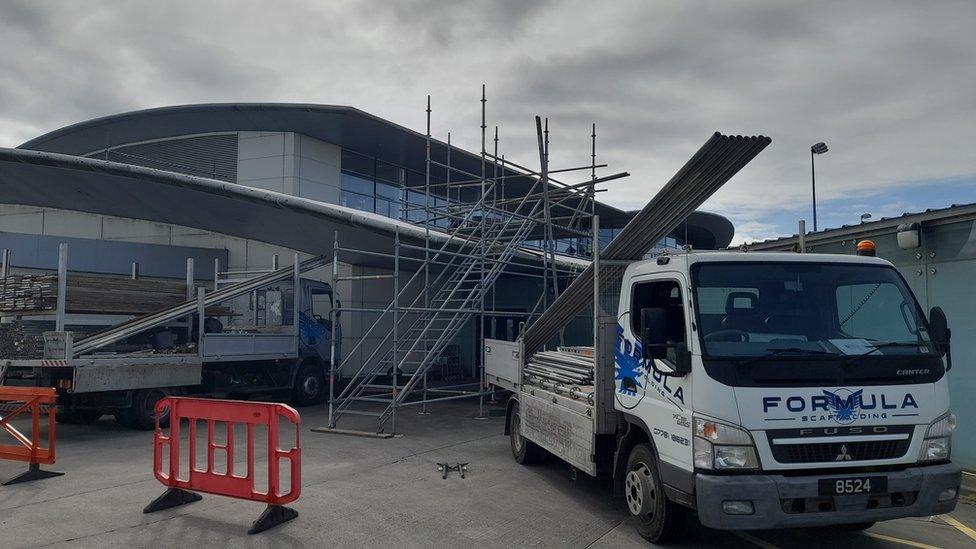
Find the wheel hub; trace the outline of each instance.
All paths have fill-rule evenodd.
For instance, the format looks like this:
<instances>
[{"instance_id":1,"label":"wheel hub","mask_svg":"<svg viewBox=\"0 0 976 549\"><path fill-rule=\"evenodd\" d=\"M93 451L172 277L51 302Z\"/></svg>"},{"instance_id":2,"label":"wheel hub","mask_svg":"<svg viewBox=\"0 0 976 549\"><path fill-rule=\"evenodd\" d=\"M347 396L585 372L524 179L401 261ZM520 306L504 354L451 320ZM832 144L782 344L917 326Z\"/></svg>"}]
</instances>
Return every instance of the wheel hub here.
<instances>
[{"instance_id":1,"label":"wheel hub","mask_svg":"<svg viewBox=\"0 0 976 549\"><path fill-rule=\"evenodd\" d=\"M318 379L314 376L306 377L303 383L303 389L307 395L314 395L318 393L319 389L319 383Z\"/></svg>"},{"instance_id":2,"label":"wheel hub","mask_svg":"<svg viewBox=\"0 0 976 549\"><path fill-rule=\"evenodd\" d=\"M632 515L642 517L652 517L656 496L653 479L646 465L640 463L634 469L628 472L625 481L625 495L629 511Z\"/></svg>"}]
</instances>

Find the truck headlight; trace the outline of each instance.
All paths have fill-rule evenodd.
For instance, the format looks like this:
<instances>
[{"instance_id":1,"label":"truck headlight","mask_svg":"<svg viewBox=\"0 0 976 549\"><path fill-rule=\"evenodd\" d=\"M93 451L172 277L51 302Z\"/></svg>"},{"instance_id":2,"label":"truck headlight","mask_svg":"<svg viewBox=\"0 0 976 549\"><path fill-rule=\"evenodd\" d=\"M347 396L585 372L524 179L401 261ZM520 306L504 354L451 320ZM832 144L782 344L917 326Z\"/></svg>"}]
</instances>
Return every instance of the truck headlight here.
<instances>
[{"instance_id":1,"label":"truck headlight","mask_svg":"<svg viewBox=\"0 0 976 549\"><path fill-rule=\"evenodd\" d=\"M694 421L694 429L693 446L695 467L702 469L727 470L744 470L757 469L759 464L755 447L751 435L746 431L738 427L716 422L695 416Z\"/></svg>"},{"instance_id":2,"label":"truck headlight","mask_svg":"<svg viewBox=\"0 0 976 549\"><path fill-rule=\"evenodd\" d=\"M923 441L919 459L920 462L931 461L942 461L950 459L951 449L951 437L956 425L956 416L951 413L947 413L931 423L927 429L925 437Z\"/></svg>"}]
</instances>

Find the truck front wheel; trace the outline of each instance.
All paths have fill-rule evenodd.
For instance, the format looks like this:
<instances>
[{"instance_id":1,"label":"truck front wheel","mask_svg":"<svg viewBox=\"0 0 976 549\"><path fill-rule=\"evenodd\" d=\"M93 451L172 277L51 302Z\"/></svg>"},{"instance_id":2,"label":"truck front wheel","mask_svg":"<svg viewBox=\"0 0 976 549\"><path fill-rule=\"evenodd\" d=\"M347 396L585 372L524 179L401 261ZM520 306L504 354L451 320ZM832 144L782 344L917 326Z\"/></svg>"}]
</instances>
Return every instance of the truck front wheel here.
<instances>
[{"instance_id":1,"label":"truck front wheel","mask_svg":"<svg viewBox=\"0 0 976 549\"><path fill-rule=\"evenodd\" d=\"M625 482L625 497L630 514L637 519L637 529L640 535L652 543L666 542L676 540L680 535L684 517L684 509L666 497L658 470L655 454L650 444L643 443L637 445L631 450L628 461Z\"/></svg>"},{"instance_id":2,"label":"truck front wheel","mask_svg":"<svg viewBox=\"0 0 976 549\"><path fill-rule=\"evenodd\" d=\"M511 449L516 462L523 465L528 465L541 461L543 456L543 451L541 447L524 437L521 432L521 421L520 414L519 403L516 399L512 404L510 419L509 429Z\"/></svg>"},{"instance_id":3,"label":"truck front wheel","mask_svg":"<svg viewBox=\"0 0 976 549\"><path fill-rule=\"evenodd\" d=\"M295 405L300 407L309 406L321 402L325 396L325 383L322 366L316 362L306 362L300 365L295 379L292 394L292 401Z\"/></svg>"}]
</instances>

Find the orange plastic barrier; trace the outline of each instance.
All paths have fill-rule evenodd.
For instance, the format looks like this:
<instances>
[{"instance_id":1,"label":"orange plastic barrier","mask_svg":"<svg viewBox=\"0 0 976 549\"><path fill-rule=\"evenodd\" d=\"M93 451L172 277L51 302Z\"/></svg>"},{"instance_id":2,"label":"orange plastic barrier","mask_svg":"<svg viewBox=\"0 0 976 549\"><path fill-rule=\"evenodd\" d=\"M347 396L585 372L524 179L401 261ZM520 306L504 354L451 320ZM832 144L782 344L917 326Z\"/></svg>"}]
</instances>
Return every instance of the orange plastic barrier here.
<instances>
[{"instance_id":1,"label":"orange plastic barrier","mask_svg":"<svg viewBox=\"0 0 976 549\"><path fill-rule=\"evenodd\" d=\"M0 444L0 459L29 462L29 468L27 472L18 475L3 483L5 485L63 475L63 473L39 469L41 464L55 464L56 446L56 405L57 394L55 388L43 388L0 386L0 402L11 403L2 407L11 411L0 417L0 429L15 440L16 444ZM11 424L12 420L25 411L29 411L31 416L31 434L29 438ZM41 412L47 412L47 446L41 446Z\"/></svg>"},{"instance_id":2,"label":"orange plastic barrier","mask_svg":"<svg viewBox=\"0 0 976 549\"><path fill-rule=\"evenodd\" d=\"M196 491L266 503L268 507L249 529L248 534L257 533L297 517L296 511L283 505L298 500L301 489L301 451L299 441L300 416L296 410L284 404L260 402L177 397L166 397L158 402L155 409L157 418L153 445L154 475L168 490L143 510L147 513L193 502L202 499ZM256 451L266 451L267 465L267 491L256 489L256 468L255 427L266 427L268 447ZM245 470L240 475L235 460L235 428L237 424L244 424L246 443ZM279 418L284 418L295 427L295 445L287 450L279 447ZM206 423L206 463L197 464L199 437L197 425L201 421ZM281 460L288 460L290 485L285 493L281 491ZM215 442L217 422L223 423L226 429L224 442ZM170 427L168 435L160 425L160 420L168 413ZM217 452L222 452L223 472L216 472ZM181 477L181 463L188 463L187 474ZM184 427L188 432L182 441Z\"/></svg>"}]
</instances>

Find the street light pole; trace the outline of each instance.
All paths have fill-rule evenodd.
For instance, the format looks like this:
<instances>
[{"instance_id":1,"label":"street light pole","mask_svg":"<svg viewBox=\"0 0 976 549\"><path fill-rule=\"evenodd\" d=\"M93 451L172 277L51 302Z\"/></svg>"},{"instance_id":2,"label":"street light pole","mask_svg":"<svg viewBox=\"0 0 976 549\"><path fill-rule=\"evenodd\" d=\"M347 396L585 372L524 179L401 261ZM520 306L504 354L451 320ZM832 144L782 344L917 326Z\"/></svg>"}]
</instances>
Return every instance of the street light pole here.
<instances>
[{"instance_id":1,"label":"street light pole","mask_svg":"<svg viewBox=\"0 0 976 549\"><path fill-rule=\"evenodd\" d=\"M811 171L812 193L813 224L813 231L817 232L818 228L817 217L816 196L815 175L815 169L814 152L811 148Z\"/></svg>"},{"instance_id":2,"label":"street light pole","mask_svg":"<svg viewBox=\"0 0 976 549\"><path fill-rule=\"evenodd\" d=\"M811 146L811 173L812 195L813 217L813 230L815 233L818 229L817 218L816 195L814 156L828 152L828 146L823 142L819 142Z\"/></svg>"}]
</instances>

